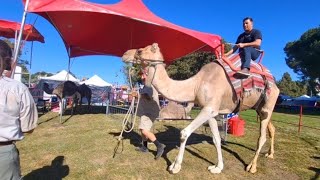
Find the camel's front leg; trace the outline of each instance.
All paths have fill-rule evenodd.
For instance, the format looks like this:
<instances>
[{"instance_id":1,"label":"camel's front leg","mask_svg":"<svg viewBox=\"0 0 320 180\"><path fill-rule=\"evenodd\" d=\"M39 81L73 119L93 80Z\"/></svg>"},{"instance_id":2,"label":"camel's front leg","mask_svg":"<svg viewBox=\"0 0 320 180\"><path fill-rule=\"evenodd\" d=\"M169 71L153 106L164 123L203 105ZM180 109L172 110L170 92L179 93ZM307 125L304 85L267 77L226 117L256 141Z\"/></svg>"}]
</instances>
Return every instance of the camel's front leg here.
<instances>
[{"instance_id":1,"label":"camel's front leg","mask_svg":"<svg viewBox=\"0 0 320 180\"><path fill-rule=\"evenodd\" d=\"M261 120L260 127L260 136L258 142L257 149L255 155L253 159L247 167L246 170L252 173L254 173L258 170L256 170L257 162L258 157L260 152L262 148L262 147L266 141L266 132L269 121L271 117L271 113L269 113L265 119Z\"/></svg>"},{"instance_id":2,"label":"camel's front leg","mask_svg":"<svg viewBox=\"0 0 320 180\"><path fill-rule=\"evenodd\" d=\"M174 174L179 172L181 169L181 164L183 160L184 150L185 152L185 146L188 138L191 134L193 132L205 122L211 118L215 117L218 114L216 110L215 112L209 107L204 107L199 114L186 128L181 131L181 142L178 155L175 160L169 167L169 171Z\"/></svg>"},{"instance_id":3,"label":"camel's front leg","mask_svg":"<svg viewBox=\"0 0 320 180\"><path fill-rule=\"evenodd\" d=\"M210 124L211 131L213 135L213 142L215 145L218 157L218 161L217 165L213 166L209 166L208 169L210 172L215 174L220 173L223 169L224 165L222 156L221 145L221 140L218 128L218 126L217 122L215 118L211 118L209 121L209 126Z\"/></svg>"}]
</instances>

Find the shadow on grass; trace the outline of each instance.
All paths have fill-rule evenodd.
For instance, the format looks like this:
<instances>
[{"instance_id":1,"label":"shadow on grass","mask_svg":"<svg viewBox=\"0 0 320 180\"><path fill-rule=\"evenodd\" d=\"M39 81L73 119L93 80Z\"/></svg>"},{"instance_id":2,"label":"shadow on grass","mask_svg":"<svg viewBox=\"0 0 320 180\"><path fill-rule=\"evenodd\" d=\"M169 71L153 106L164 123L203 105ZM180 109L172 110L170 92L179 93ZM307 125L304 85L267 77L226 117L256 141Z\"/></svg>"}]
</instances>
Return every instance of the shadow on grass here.
<instances>
[{"instance_id":1,"label":"shadow on grass","mask_svg":"<svg viewBox=\"0 0 320 180\"><path fill-rule=\"evenodd\" d=\"M315 172L316 173L314 177L310 179L313 180L318 180L320 177L320 168L310 167L308 169Z\"/></svg>"},{"instance_id":2,"label":"shadow on grass","mask_svg":"<svg viewBox=\"0 0 320 180\"><path fill-rule=\"evenodd\" d=\"M155 134L158 140L162 143L166 145L164 152L162 157L164 158L166 162L168 167L172 164L167 155L167 153L174 149L178 149L180 145L180 129L176 128L177 127L165 125L166 130L159 132ZM207 143L213 145L212 138L211 136L196 133L192 133L187 142L186 147L186 151L187 151L194 156L203 160L209 163L214 164L213 162L201 156L201 150L194 147L190 148L187 146L190 145L202 143ZM129 133L123 133L123 139L129 139L131 144L138 148L141 144L141 135L133 131L132 131ZM234 152L232 149L227 146L222 146L222 150L223 150L231 154L235 157L246 167L247 165L238 153ZM116 147L114 156L122 152L123 150L123 145L119 141ZM251 148L244 145L228 141L227 144L231 144L236 145L249 150L255 152L255 150ZM115 137L119 137L120 133L114 133L113 132L109 133ZM148 149L150 152L156 155L156 151ZM215 149L214 145L211 147Z\"/></svg>"},{"instance_id":3,"label":"shadow on grass","mask_svg":"<svg viewBox=\"0 0 320 180\"><path fill-rule=\"evenodd\" d=\"M128 133L124 132L122 135L122 140L118 141L115 145L113 157L114 158L117 156L115 155L121 154L123 152L124 148L123 140L128 139L130 140L130 144L134 145L136 147L140 146L141 142L140 138L139 140L140 135L134 131L132 131ZM110 132L109 134L114 136L114 137L118 139L120 135L120 132Z\"/></svg>"},{"instance_id":4,"label":"shadow on grass","mask_svg":"<svg viewBox=\"0 0 320 180\"><path fill-rule=\"evenodd\" d=\"M38 123L39 126L40 124L48 122L56 118L57 117L59 117L59 113L58 115L50 118L44 121Z\"/></svg>"},{"instance_id":5,"label":"shadow on grass","mask_svg":"<svg viewBox=\"0 0 320 180\"><path fill-rule=\"evenodd\" d=\"M23 180L61 180L68 175L70 170L68 165L63 165L64 161L64 156L57 156L57 157L53 159L50 166L45 166L39 169L35 170L34 170L25 176L24 175Z\"/></svg>"},{"instance_id":6,"label":"shadow on grass","mask_svg":"<svg viewBox=\"0 0 320 180\"><path fill-rule=\"evenodd\" d=\"M90 105L92 106L84 105L79 105L74 108L73 109L73 114L72 112L72 108L67 108L63 114L64 115L75 115L92 114L105 114L106 112L106 107L104 106L94 106Z\"/></svg>"}]
</instances>

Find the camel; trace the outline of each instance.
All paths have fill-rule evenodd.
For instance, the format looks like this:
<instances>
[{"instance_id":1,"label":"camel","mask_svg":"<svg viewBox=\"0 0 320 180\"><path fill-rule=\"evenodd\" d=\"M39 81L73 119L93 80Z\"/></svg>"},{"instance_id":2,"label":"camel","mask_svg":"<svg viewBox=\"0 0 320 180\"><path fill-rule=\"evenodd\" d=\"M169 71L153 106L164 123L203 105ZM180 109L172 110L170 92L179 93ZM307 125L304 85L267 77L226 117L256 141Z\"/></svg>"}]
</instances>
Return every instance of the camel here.
<instances>
[{"instance_id":1,"label":"camel","mask_svg":"<svg viewBox=\"0 0 320 180\"><path fill-rule=\"evenodd\" d=\"M81 95L80 104L82 104L82 98L85 97L86 97L88 102L88 106L90 106L92 94L92 91L86 84L82 84L78 86L78 91L80 94Z\"/></svg>"},{"instance_id":2,"label":"camel","mask_svg":"<svg viewBox=\"0 0 320 180\"><path fill-rule=\"evenodd\" d=\"M186 107L173 101L169 101L168 105L162 108L160 111L159 115L161 119L191 119L191 117L187 115L191 110L194 105L193 103L188 103L188 106Z\"/></svg>"},{"instance_id":3,"label":"camel","mask_svg":"<svg viewBox=\"0 0 320 180\"><path fill-rule=\"evenodd\" d=\"M61 83L58 86L53 89L50 89L48 84L46 83L43 84L43 90L48 94L54 94L58 97L59 101L59 107L63 106L61 104L63 98L70 96L72 96L73 102L72 108L73 107L78 104L81 96L79 92L78 91L78 87L74 82L70 81L66 81ZM62 108L60 108L60 110L59 114L63 113L62 112Z\"/></svg>"},{"instance_id":4,"label":"camel","mask_svg":"<svg viewBox=\"0 0 320 180\"><path fill-rule=\"evenodd\" d=\"M217 165L209 166L208 169L211 173L221 173L224 167L221 148L221 139L219 134L217 122L215 117L220 114L227 114L232 112L236 109L239 102L235 92L222 66L216 62L209 63L202 67L198 73L189 79L181 81L171 80L165 69L164 58L157 43L138 49L133 49L126 51L122 57L123 62L141 63L143 70L143 75L146 76L146 86L153 85L159 93L169 100L180 102L194 102L200 105L202 108L198 116L185 128L181 131L180 136L181 142L178 155L174 161L169 167L169 171L174 174L179 172L181 169L186 143L189 136L199 127L204 123L208 121L211 130L213 135L213 140L217 152L218 160ZM259 99L263 92L254 89L249 93L245 94L241 102L240 111L252 108L258 103L257 112L260 117L260 136L258 140L257 149L253 158L246 168L247 171L254 173L257 171L257 160L262 147L266 141L266 132L268 128L271 142L270 148L265 157L273 158L274 152L274 137L275 129L270 119L280 90L274 85L270 87L269 94L259 102Z\"/></svg>"}]
</instances>

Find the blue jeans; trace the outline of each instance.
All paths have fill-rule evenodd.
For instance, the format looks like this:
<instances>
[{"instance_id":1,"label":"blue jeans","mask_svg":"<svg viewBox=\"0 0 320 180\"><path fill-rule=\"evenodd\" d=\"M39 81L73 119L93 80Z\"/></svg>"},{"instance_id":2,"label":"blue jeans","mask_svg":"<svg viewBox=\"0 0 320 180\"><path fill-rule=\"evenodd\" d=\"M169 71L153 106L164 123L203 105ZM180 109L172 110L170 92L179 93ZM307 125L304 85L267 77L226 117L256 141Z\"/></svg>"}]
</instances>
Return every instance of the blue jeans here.
<instances>
[{"instance_id":1,"label":"blue jeans","mask_svg":"<svg viewBox=\"0 0 320 180\"><path fill-rule=\"evenodd\" d=\"M241 69L246 68L250 69L250 65L251 59L254 60L255 60L259 57L260 53L256 48L252 47L246 47L241 49L243 50L240 53L242 64Z\"/></svg>"}]
</instances>

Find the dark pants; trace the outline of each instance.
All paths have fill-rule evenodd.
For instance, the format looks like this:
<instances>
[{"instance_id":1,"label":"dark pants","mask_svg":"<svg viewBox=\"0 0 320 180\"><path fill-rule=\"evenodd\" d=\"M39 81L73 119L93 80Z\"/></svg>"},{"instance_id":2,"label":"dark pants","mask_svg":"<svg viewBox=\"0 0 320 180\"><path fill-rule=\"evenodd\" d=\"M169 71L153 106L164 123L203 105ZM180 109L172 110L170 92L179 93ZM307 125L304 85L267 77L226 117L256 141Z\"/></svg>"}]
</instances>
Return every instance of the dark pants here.
<instances>
[{"instance_id":1,"label":"dark pants","mask_svg":"<svg viewBox=\"0 0 320 180\"><path fill-rule=\"evenodd\" d=\"M243 50L240 53L242 64L241 69L246 68L250 69L250 65L251 59L254 60L255 60L259 57L260 53L256 48L252 47L246 47L241 49Z\"/></svg>"}]
</instances>

